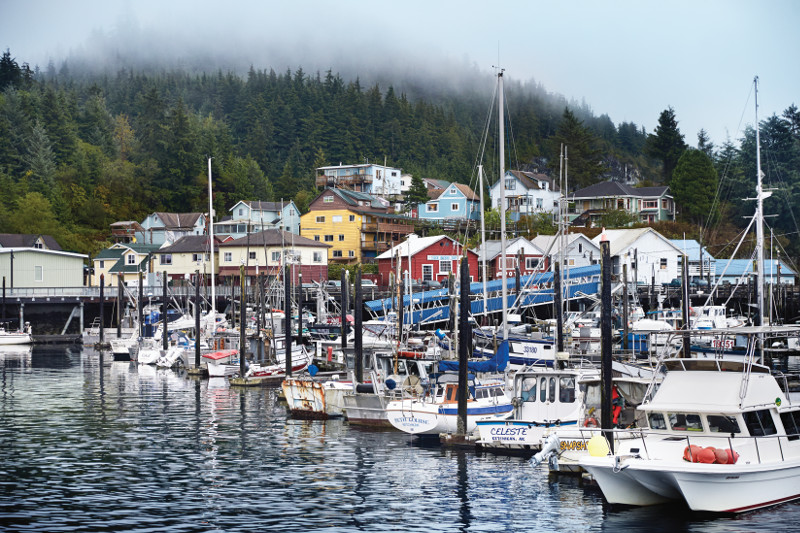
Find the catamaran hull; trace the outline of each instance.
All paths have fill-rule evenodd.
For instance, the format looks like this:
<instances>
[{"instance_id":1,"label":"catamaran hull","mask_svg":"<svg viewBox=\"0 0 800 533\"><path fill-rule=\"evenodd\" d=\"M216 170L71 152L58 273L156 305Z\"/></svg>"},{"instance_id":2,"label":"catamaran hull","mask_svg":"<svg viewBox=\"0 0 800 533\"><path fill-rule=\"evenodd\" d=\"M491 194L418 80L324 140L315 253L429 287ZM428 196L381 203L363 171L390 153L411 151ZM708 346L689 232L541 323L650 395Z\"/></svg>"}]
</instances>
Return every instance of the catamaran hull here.
<instances>
[{"instance_id":1,"label":"catamaran hull","mask_svg":"<svg viewBox=\"0 0 800 533\"><path fill-rule=\"evenodd\" d=\"M800 459L771 466L762 464L740 465L696 464L690 463L670 465L646 463L638 464L637 459L623 460L615 469L614 458L584 458L579 464L595 478L609 503L640 506L650 505L683 499L692 510L709 512L734 513L753 510L800 498Z\"/></svg>"}]
</instances>

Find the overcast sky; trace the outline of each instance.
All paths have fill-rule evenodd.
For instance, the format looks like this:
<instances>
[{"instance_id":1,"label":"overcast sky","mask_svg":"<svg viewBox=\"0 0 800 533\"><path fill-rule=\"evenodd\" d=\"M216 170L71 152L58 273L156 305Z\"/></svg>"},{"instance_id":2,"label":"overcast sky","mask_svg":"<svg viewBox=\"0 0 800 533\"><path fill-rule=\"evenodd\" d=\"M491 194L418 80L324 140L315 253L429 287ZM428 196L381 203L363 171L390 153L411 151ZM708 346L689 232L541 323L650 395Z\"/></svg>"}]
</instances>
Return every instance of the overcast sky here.
<instances>
[{"instance_id":1,"label":"overcast sky","mask_svg":"<svg viewBox=\"0 0 800 533\"><path fill-rule=\"evenodd\" d=\"M241 64L284 71L287 67L365 73L374 68L388 68L399 77L420 72L446 76L452 71L474 69L489 73L499 61L509 79L541 83L547 90L588 104L596 115L607 113L616 124L631 120L653 132L660 111L672 105L687 142L695 146L697 130L704 127L718 146L729 135L737 140L745 124L753 124L752 78L759 75L760 119L800 102L800 0L648 1L575 0L478 2L474 1L403 0L399 2L349 0L321 1L87 0L3 0L0 9L0 46L18 60L45 68L51 59L57 65L70 54L110 57L131 46L145 56L150 53L183 58L196 54L217 59L236 58ZM145 49L144 43L155 44L154 52ZM494 87L485 87L488 102Z\"/></svg>"}]
</instances>

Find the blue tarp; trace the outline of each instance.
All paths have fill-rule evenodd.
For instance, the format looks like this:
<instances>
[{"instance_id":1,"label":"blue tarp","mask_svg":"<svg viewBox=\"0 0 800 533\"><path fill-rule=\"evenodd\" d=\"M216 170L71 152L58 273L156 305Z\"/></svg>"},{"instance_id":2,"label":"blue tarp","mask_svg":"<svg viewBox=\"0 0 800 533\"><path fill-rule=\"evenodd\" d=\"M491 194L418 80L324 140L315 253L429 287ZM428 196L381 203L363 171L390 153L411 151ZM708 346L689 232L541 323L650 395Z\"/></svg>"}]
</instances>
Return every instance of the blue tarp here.
<instances>
[{"instance_id":1,"label":"blue tarp","mask_svg":"<svg viewBox=\"0 0 800 533\"><path fill-rule=\"evenodd\" d=\"M468 361L467 363L469 372L500 372L504 371L509 361L509 345L506 339L499 344L497 353L492 358L480 361ZM458 371L460 364L456 361L439 361L439 371Z\"/></svg>"}]
</instances>

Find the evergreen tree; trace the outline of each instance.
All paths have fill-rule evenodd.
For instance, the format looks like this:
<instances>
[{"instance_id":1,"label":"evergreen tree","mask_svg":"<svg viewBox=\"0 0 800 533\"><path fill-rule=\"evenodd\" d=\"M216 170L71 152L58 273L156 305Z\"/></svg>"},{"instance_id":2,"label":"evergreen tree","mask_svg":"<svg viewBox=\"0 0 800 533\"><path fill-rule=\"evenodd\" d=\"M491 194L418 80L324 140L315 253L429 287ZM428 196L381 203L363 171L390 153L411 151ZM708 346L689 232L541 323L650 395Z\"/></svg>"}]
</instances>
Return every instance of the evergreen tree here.
<instances>
[{"instance_id":1,"label":"evergreen tree","mask_svg":"<svg viewBox=\"0 0 800 533\"><path fill-rule=\"evenodd\" d=\"M670 187L680 211L682 217L699 226L708 225L704 223L714 219L712 209L717 190L717 173L710 158L702 150L689 148L685 151L679 160L674 171Z\"/></svg>"},{"instance_id":2,"label":"evergreen tree","mask_svg":"<svg viewBox=\"0 0 800 533\"><path fill-rule=\"evenodd\" d=\"M595 183L597 179L606 169L602 161L601 152L598 147L598 138L566 107L555 135L550 139L550 168L557 173L560 163L559 156L562 144L567 148L569 182L572 188L579 189Z\"/></svg>"},{"instance_id":3,"label":"evergreen tree","mask_svg":"<svg viewBox=\"0 0 800 533\"><path fill-rule=\"evenodd\" d=\"M412 177L411 184L409 190L405 195L404 202L406 211L416 208L420 204L427 203L430 199L428 195L427 188L422 178L415 173Z\"/></svg>"},{"instance_id":4,"label":"evergreen tree","mask_svg":"<svg viewBox=\"0 0 800 533\"><path fill-rule=\"evenodd\" d=\"M647 154L662 163L662 178L664 184L669 185L674 170L680 157L686 148L683 135L679 131L674 109L670 107L660 114L658 124L653 134L648 135L645 150Z\"/></svg>"},{"instance_id":5,"label":"evergreen tree","mask_svg":"<svg viewBox=\"0 0 800 533\"><path fill-rule=\"evenodd\" d=\"M7 86L18 87L22 79L22 71L15 59L11 57L10 51L8 48L0 58L0 90L4 90Z\"/></svg>"},{"instance_id":6,"label":"evergreen tree","mask_svg":"<svg viewBox=\"0 0 800 533\"><path fill-rule=\"evenodd\" d=\"M52 198L55 193L54 186L54 177L56 166L56 158L51 143L43 126L37 121L27 141L27 154L24 159L28 169L29 191L37 192L46 198Z\"/></svg>"},{"instance_id":7,"label":"evergreen tree","mask_svg":"<svg viewBox=\"0 0 800 533\"><path fill-rule=\"evenodd\" d=\"M698 144L697 149L703 152L713 161L715 158L714 149L714 145L711 141L705 129L701 129L697 134L698 138Z\"/></svg>"}]
</instances>

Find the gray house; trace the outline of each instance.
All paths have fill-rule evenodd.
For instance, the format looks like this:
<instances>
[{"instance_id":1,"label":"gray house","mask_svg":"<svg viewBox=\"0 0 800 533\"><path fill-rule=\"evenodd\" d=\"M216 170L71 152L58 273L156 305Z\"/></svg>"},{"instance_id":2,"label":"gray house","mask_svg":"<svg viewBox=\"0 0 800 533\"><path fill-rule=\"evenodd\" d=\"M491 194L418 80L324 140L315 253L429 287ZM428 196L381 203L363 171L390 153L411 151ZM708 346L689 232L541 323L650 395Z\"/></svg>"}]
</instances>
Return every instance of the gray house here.
<instances>
[{"instance_id":1,"label":"gray house","mask_svg":"<svg viewBox=\"0 0 800 533\"><path fill-rule=\"evenodd\" d=\"M84 286L84 265L89 256L82 254L64 252L52 236L28 234L0 234L0 278L5 279L6 288L34 288L79 287Z\"/></svg>"},{"instance_id":2,"label":"gray house","mask_svg":"<svg viewBox=\"0 0 800 533\"><path fill-rule=\"evenodd\" d=\"M145 239L142 244L148 244L161 245L165 243L173 243L182 237L188 235L203 235L206 231L206 214L202 213L176 213L156 212L149 215L140 226L143 228Z\"/></svg>"}]
</instances>

